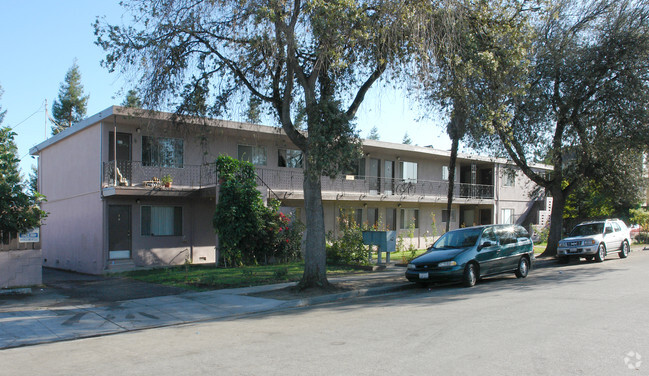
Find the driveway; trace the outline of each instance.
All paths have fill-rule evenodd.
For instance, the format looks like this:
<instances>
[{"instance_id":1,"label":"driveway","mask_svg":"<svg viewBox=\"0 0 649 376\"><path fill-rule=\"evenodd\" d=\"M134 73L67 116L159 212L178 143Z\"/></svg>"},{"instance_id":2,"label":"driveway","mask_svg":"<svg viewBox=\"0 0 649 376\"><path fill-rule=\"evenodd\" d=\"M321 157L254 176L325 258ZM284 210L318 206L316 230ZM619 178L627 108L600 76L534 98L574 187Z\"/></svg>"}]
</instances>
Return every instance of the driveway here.
<instances>
[{"instance_id":1,"label":"driveway","mask_svg":"<svg viewBox=\"0 0 649 376\"><path fill-rule=\"evenodd\" d=\"M39 287L33 287L31 295L10 295L0 296L0 312L4 312L58 308L70 306L99 305L108 305L118 301L173 295L187 292L184 289L153 284L120 277L102 276L89 275L47 268L43 268L43 285Z\"/></svg>"}]
</instances>

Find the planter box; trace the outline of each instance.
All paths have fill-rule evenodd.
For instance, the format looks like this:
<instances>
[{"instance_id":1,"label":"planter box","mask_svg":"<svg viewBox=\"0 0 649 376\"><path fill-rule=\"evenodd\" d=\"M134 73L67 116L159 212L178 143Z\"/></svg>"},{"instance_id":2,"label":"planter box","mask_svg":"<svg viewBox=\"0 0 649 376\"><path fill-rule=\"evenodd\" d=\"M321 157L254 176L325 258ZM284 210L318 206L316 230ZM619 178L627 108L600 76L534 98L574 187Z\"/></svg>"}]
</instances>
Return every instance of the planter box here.
<instances>
[{"instance_id":1,"label":"planter box","mask_svg":"<svg viewBox=\"0 0 649 376\"><path fill-rule=\"evenodd\" d=\"M31 250L22 250L0 251L0 288L10 288L24 286L42 285L42 253L40 249L33 249Z\"/></svg>"}]
</instances>

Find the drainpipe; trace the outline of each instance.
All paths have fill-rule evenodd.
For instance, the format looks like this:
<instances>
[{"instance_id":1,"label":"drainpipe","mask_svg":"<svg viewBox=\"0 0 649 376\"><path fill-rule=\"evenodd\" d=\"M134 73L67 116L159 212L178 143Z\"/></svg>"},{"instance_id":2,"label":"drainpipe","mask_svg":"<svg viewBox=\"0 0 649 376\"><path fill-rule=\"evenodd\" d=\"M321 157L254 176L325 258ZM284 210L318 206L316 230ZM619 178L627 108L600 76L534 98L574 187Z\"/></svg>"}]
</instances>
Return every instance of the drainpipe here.
<instances>
[{"instance_id":1,"label":"drainpipe","mask_svg":"<svg viewBox=\"0 0 649 376\"><path fill-rule=\"evenodd\" d=\"M116 116L114 116L114 136L113 140L114 156L114 186L117 186L117 153L116 149L117 143L116 139L117 137Z\"/></svg>"}]
</instances>

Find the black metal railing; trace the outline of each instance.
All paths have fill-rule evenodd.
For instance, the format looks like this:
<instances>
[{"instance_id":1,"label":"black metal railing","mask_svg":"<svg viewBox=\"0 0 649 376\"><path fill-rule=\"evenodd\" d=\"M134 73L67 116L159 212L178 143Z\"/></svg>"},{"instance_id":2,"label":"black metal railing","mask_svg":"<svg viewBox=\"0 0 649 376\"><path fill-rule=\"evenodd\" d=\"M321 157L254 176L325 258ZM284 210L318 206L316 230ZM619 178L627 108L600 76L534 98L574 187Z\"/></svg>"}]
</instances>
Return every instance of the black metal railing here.
<instances>
[{"instance_id":1,"label":"black metal railing","mask_svg":"<svg viewBox=\"0 0 649 376\"><path fill-rule=\"evenodd\" d=\"M447 197L448 191L448 181L409 180L378 177L342 175L333 179L326 177L322 177L322 192L329 192L374 195L426 197ZM303 188L303 174L301 170L276 169L264 167L257 167L257 174L268 186L277 191L300 192ZM455 197L463 198L494 199L494 185L455 183L454 192Z\"/></svg>"},{"instance_id":2,"label":"black metal railing","mask_svg":"<svg viewBox=\"0 0 649 376\"><path fill-rule=\"evenodd\" d=\"M200 188L217 185L217 175L214 163L199 165L186 165L181 168L154 166L145 166L141 162L125 161L112 161L104 163L103 178L104 187L113 186L146 187L159 185L164 176L169 175L173 180L172 186L196 188ZM411 197L436 197L445 198L448 193L448 181L440 181L399 179L365 176L343 175L332 179L328 177L322 177L322 191L343 194L354 194L377 195ZM256 171L259 185L263 185L276 196L275 192L302 192L303 188L304 175L301 170L280 168L257 167ZM459 183L454 186L454 195L459 198L494 199L494 186L490 185Z\"/></svg>"},{"instance_id":3,"label":"black metal railing","mask_svg":"<svg viewBox=\"0 0 649 376\"><path fill-rule=\"evenodd\" d=\"M103 186L127 186L131 187L144 186L154 186L160 184L164 177L168 175L173 180L172 185L177 186L195 188L200 188L208 186L212 186L216 184L216 172L214 163L199 165L186 165L181 168L156 166L145 166L141 162L125 161L112 161L104 163L103 174Z\"/></svg>"}]
</instances>

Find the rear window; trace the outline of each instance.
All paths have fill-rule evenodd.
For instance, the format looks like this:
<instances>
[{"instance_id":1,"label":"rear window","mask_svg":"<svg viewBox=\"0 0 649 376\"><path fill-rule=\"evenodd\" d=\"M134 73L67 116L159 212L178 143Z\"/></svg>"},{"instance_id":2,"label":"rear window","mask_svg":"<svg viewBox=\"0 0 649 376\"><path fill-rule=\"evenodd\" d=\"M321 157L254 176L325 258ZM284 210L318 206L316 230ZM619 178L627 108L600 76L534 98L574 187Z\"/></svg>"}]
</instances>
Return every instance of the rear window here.
<instances>
[{"instance_id":1,"label":"rear window","mask_svg":"<svg viewBox=\"0 0 649 376\"><path fill-rule=\"evenodd\" d=\"M528 231L524 228L520 226L516 226L515 231L516 237L518 238L523 237L528 238L529 236L529 235Z\"/></svg>"}]
</instances>

